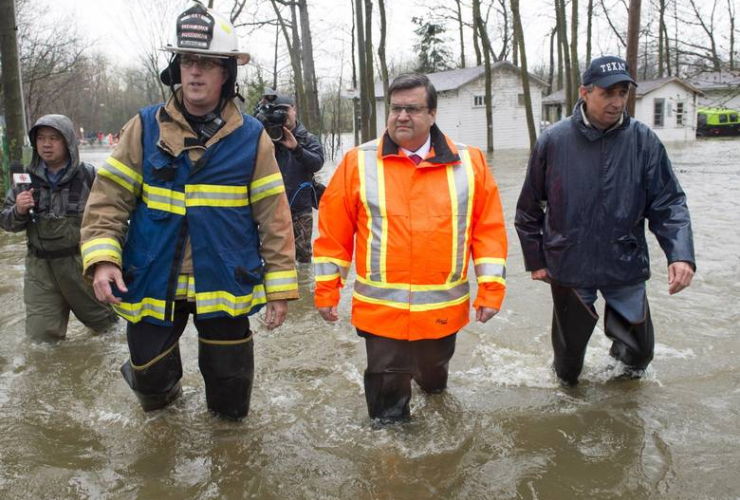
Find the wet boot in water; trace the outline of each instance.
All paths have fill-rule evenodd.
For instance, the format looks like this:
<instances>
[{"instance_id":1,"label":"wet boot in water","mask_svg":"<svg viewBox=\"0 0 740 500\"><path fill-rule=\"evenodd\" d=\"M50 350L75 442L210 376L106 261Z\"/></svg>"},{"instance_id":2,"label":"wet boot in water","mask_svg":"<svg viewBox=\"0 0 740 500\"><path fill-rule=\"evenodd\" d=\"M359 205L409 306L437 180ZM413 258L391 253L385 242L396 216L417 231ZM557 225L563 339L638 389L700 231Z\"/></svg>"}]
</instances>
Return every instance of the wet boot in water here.
<instances>
[{"instance_id":1,"label":"wet boot in water","mask_svg":"<svg viewBox=\"0 0 740 500\"><path fill-rule=\"evenodd\" d=\"M612 308L607 305L605 311L605 333L613 342L610 351L610 355L621 362L627 367L623 377L630 378L640 378L653 358L654 352L654 333L649 306L646 298L644 321L635 324L631 323Z\"/></svg>"},{"instance_id":2,"label":"wet boot in water","mask_svg":"<svg viewBox=\"0 0 740 500\"><path fill-rule=\"evenodd\" d=\"M247 338L234 341L221 341L199 338L199 367L205 383L207 405L208 409L225 418L237 421L247 416L249 410L254 373L254 359L252 335L250 334Z\"/></svg>"},{"instance_id":3,"label":"wet boot in water","mask_svg":"<svg viewBox=\"0 0 740 500\"><path fill-rule=\"evenodd\" d=\"M553 301L552 340L554 354L554 368L559 380L570 386L576 385L583 366L586 348L598 318L594 311L586 306L578 296L574 289L562 287L555 284L551 285Z\"/></svg>"},{"instance_id":4,"label":"wet boot in water","mask_svg":"<svg viewBox=\"0 0 740 500\"><path fill-rule=\"evenodd\" d=\"M144 411L148 412L164 408L178 398L181 394L181 385L182 371L179 348L176 343L174 346L147 364L140 366L133 365L130 360L126 361L120 369L123 377L136 395Z\"/></svg>"},{"instance_id":5,"label":"wet boot in water","mask_svg":"<svg viewBox=\"0 0 740 500\"><path fill-rule=\"evenodd\" d=\"M386 424L410 420L411 381L412 377L410 373L372 373L366 370L364 376L364 387L369 416L382 424Z\"/></svg>"}]
</instances>

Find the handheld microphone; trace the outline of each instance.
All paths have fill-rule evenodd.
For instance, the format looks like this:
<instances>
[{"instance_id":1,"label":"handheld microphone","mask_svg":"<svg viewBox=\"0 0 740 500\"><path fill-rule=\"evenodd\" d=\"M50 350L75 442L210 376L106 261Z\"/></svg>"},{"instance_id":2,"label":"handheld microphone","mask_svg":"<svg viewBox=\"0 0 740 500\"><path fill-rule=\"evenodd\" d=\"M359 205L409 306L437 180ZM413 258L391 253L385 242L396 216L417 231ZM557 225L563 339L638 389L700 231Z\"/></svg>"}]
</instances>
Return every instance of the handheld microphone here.
<instances>
[{"instance_id":1,"label":"handheld microphone","mask_svg":"<svg viewBox=\"0 0 740 500\"><path fill-rule=\"evenodd\" d=\"M30 174L24 171L23 166L17 161L15 161L10 164L9 170L12 175L12 179L13 185L23 191L30 189L32 183ZM29 216L34 223L36 219L34 209L29 207Z\"/></svg>"}]
</instances>

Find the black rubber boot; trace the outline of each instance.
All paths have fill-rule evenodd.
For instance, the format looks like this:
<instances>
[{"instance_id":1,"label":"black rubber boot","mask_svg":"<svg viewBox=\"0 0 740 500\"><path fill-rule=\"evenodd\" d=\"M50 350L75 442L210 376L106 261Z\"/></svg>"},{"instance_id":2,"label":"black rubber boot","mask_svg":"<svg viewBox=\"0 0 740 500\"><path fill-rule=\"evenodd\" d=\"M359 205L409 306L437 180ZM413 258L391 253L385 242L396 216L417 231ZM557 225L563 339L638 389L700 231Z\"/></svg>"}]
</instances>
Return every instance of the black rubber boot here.
<instances>
[{"instance_id":1,"label":"black rubber boot","mask_svg":"<svg viewBox=\"0 0 740 500\"><path fill-rule=\"evenodd\" d=\"M164 408L178 398L181 394L181 385L182 371L179 348L177 344L156 358L143 366L134 366L129 359L122 365L121 370L123 377L136 395L144 411L148 412Z\"/></svg>"},{"instance_id":2,"label":"black rubber boot","mask_svg":"<svg viewBox=\"0 0 740 500\"><path fill-rule=\"evenodd\" d=\"M584 304L574 289L562 287L552 284L553 309L552 332L552 343L554 351L554 369L559 379L569 385L576 385L583 366L586 348L598 318L594 310Z\"/></svg>"},{"instance_id":3,"label":"black rubber boot","mask_svg":"<svg viewBox=\"0 0 740 500\"><path fill-rule=\"evenodd\" d=\"M410 419L411 373L371 373L366 370L364 376L364 385L369 417L379 420L383 423L391 423L397 421L405 421Z\"/></svg>"},{"instance_id":4,"label":"black rubber boot","mask_svg":"<svg viewBox=\"0 0 740 500\"><path fill-rule=\"evenodd\" d=\"M207 405L208 409L225 418L238 421L247 416L249 410L254 374L254 357L252 335L250 334L247 338L235 341L216 341L199 338L199 367L205 383Z\"/></svg>"},{"instance_id":5,"label":"black rubber boot","mask_svg":"<svg viewBox=\"0 0 740 500\"><path fill-rule=\"evenodd\" d=\"M654 331L648 303L646 297L644 321L633 325L607 304L605 311L605 333L613 342L610 351L611 356L625 364L628 370L625 375L632 378L639 378L652 360L654 355Z\"/></svg>"}]
</instances>

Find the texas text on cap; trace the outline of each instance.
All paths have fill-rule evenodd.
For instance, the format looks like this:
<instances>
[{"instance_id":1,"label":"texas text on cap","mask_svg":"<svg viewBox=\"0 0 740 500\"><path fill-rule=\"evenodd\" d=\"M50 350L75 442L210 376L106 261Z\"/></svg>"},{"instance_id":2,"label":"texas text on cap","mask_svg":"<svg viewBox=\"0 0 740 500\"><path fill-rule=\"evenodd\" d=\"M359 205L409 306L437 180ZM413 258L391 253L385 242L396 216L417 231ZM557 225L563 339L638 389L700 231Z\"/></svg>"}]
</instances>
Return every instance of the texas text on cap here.
<instances>
[{"instance_id":1,"label":"texas text on cap","mask_svg":"<svg viewBox=\"0 0 740 500\"><path fill-rule=\"evenodd\" d=\"M626 61L618 57L612 56L604 56L593 60L587 69L582 73L582 84L585 86L592 84L599 87L607 88L617 83L624 82L628 82L636 86L638 86L629 73L629 68Z\"/></svg>"}]
</instances>

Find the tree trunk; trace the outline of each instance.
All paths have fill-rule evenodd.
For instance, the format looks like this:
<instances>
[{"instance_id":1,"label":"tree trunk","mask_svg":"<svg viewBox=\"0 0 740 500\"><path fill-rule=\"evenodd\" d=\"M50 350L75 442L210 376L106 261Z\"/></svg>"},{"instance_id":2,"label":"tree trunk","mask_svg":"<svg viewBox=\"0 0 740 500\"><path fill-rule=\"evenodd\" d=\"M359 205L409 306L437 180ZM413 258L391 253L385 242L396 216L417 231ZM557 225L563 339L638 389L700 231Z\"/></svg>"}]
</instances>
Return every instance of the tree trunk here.
<instances>
[{"instance_id":1,"label":"tree trunk","mask_svg":"<svg viewBox=\"0 0 740 500\"><path fill-rule=\"evenodd\" d=\"M556 34L557 58L558 65L557 70L557 89L558 91L564 88L564 79L563 75L564 71L563 64L563 58L561 36L558 23L560 21L556 20L555 30Z\"/></svg>"},{"instance_id":2,"label":"tree trunk","mask_svg":"<svg viewBox=\"0 0 740 500\"><path fill-rule=\"evenodd\" d=\"M491 48L490 43L483 21L480 10L480 0L473 0L473 6L474 26L481 40L482 46L482 50L485 63L485 94L487 138L487 151L490 152L494 151L493 121L492 112L492 79L491 56Z\"/></svg>"},{"instance_id":3,"label":"tree trunk","mask_svg":"<svg viewBox=\"0 0 740 500\"><path fill-rule=\"evenodd\" d=\"M458 20L461 57L460 58L460 68L466 68L465 55L464 30L464 26L461 9L461 0L455 0L456 3ZM383 0L379 0L382 6ZM384 16L384 12L382 15Z\"/></svg>"},{"instance_id":4,"label":"tree trunk","mask_svg":"<svg viewBox=\"0 0 740 500\"><path fill-rule=\"evenodd\" d=\"M277 89L278 81L278 65L279 47L279 43L280 29L279 25L276 25L275 42L274 59L273 70L272 89Z\"/></svg>"},{"instance_id":5,"label":"tree trunk","mask_svg":"<svg viewBox=\"0 0 740 500\"><path fill-rule=\"evenodd\" d=\"M349 0L352 7L352 29L351 33L352 37L351 47L352 71L352 87L356 92L358 89L357 68L357 64L355 48L356 15L355 8L356 8L354 0ZM354 146L359 145L360 141L361 117L361 111L358 97L353 97L352 101L353 107L353 120Z\"/></svg>"},{"instance_id":6,"label":"tree trunk","mask_svg":"<svg viewBox=\"0 0 740 500\"><path fill-rule=\"evenodd\" d=\"M390 101L390 97L388 93L389 83L389 78L386 57L386 26L385 5L385 0L378 0L380 19L380 41L378 49L378 56L380 64L381 74L385 99L385 122L388 121Z\"/></svg>"},{"instance_id":7,"label":"tree trunk","mask_svg":"<svg viewBox=\"0 0 740 500\"><path fill-rule=\"evenodd\" d=\"M568 116L572 113L572 109L574 104L573 99L573 84L570 55L570 52L567 35L567 20L565 8L565 0L555 0L558 22L558 27L560 34L560 40L562 45L563 63L564 67L563 70L565 86L565 105L564 116Z\"/></svg>"},{"instance_id":8,"label":"tree trunk","mask_svg":"<svg viewBox=\"0 0 740 500\"><path fill-rule=\"evenodd\" d=\"M306 0L298 0L298 5L300 16L302 51L302 62L307 109L306 107L301 117L310 131L320 137L321 133L321 118L319 106L318 91L316 83L316 77L313 50L308 8ZM305 119L310 116L310 120Z\"/></svg>"},{"instance_id":9,"label":"tree trunk","mask_svg":"<svg viewBox=\"0 0 740 500\"><path fill-rule=\"evenodd\" d=\"M478 34L476 21L474 19L473 24L473 41L474 49L476 56L476 66L480 66L483 64L483 60L480 46L479 42L479 38Z\"/></svg>"},{"instance_id":10,"label":"tree trunk","mask_svg":"<svg viewBox=\"0 0 740 500\"><path fill-rule=\"evenodd\" d=\"M26 134L25 129L24 108L18 49L18 44L16 36L17 31L14 0L0 0L0 53L2 60L2 81L6 122L9 160L23 161L23 153L22 149ZM5 176L0 174L0 184L4 183ZM3 186L3 194L7 186Z\"/></svg>"},{"instance_id":11,"label":"tree trunk","mask_svg":"<svg viewBox=\"0 0 740 500\"><path fill-rule=\"evenodd\" d=\"M592 38L593 16L593 0L588 0L587 17L587 32L586 51L586 55L585 64L588 66L591 60L592 54Z\"/></svg>"},{"instance_id":12,"label":"tree trunk","mask_svg":"<svg viewBox=\"0 0 740 500\"><path fill-rule=\"evenodd\" d=\"M534 149L535 143L537 138L533 115L531 94L530 89L525 44L519 10L519 0L511 0L511 5L514 28L515 40L515 46L519 46L520 52L520 63L522 83L525 105L526 116L530 142L530 151Z\"/></svg>"},{"instance_id":13,"label":"tree trunk","mask_svg":"<svg viewBox=\"0 0 740 500\"><path fill-rule=\"evenodd\" d=\"M579 93L578 90L581 78L579 66L578 52L577 48L578 42L578 28L579 24L578 11L578 0L572 0L571 27L571 38L570 42L571 54L571 71L572 103L577 102Z\"/></svg>"},{"instance_id":14,"label":"tree trunk","mask_svg":"<svg viewBox=\"0 0 740 500\"><path fill-rule=\"evenodd\" d=\"M640 22L641 0L630 0L628 23L627 50L627 55L626 60L629 66L632 78L636 81L638 76L637 70L638 56L638 48L640 29ZM627 109L630 115L634 117L635 105L635 92L634 87L630 91L627 105Z\"/></svg>"},{"instance_id":15,"label":"tree trunk","mask_svg":"<svg viewBox=\"0 0 740 500\"><path fill-rule=\"evenodd\" d=\"M552 93L553 89L555 65L555 49L556 29L552 29L550 36L550 50L549 54L550 58L549 70L548 81L548 89L547 91L548 95Z\"/></svg>"},{"instance_id":16,"label":"tree trunk","mask_svg":"<svg viewBox=\"0 0 740 500\"><path fill-rule=\"evenodd\" d=\"M664 75L664 24L665 4L665 0L658 0L658 18L659 26L658 33L659 31L658 43L658 75L661 79Z\"/></svg>"},{"instance_id":17,"label":"tree trunk","mask_svg":"<svg viewBox=\"0 0 740 500\"><path fill-rule=\"evenodd\" d=\"M730 71L735 71L735 60L734 56L735 50L735 11L734 0L728 0L728 15L730 23L729 48L729 67Z\"/></svg>"},{"instance_id":18,"label":"tree trunk","mask_svg":"<svg viewBox=\"0 0 740 500\"><path fill-rule=\"evenodd\" d=\"M664 45L665 63L667 75L669 76L673 75L671 63L670 43L668 35L667 23L665 21L665 14L664 12L663 21L663 35Z\"/></svg>"},{"instance_id":19,"label":"tree trunk","mask_svg":"<svg viewBox=\"0 0 740 500\"><path fill-rule=\"evenodd\" d=\"M377 109L374 90L375 83L374 78L374 70L372 42L372 0L365 0L365 33L366 71L367 93L369 104L369 133L371 138L377 137Z\"/></svg>"},{"instance_id":20,"label":"tree trunk","mask_svg":"<svg viewBox=\"0 0 740 500\"><path fill-rule=\"evenodd\" d=\"M357 36L357 48L359 72L360 106L360 124L361 140L363 143L371 140L369 121L370 114L367 81L366 56L366 48L364 30L364 17L363 13L364 7L364 0L355 0L355 9Z\"/></svg>"},{"instance_id":21,"label":"tree trunk","mask_svg":"<svg viewBox=\"0 0 740 500\"><path fill-rule=\"evenodd\" d=\"M304 76L302 64L302 46L298 29L299 23L298 15L295 2L290 2L291 20L291 28L293 52L290 57L295 57L296 63L294 66L294 81L297 104L299 110L303 111L309 109L308 102L305 89Z\"/></svg>"}]
</instances>

